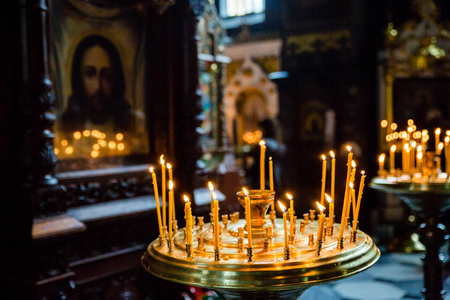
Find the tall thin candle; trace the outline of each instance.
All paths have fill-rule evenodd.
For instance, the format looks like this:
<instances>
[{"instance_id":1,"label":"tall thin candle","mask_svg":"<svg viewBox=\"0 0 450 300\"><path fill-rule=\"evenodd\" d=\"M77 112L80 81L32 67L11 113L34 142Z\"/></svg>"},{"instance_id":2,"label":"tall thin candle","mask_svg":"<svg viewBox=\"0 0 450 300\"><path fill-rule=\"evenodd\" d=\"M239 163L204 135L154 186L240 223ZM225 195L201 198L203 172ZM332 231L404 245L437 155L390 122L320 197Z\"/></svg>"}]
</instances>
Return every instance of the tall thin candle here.
<instances>
[{"instance_id":1,"label":"tall thin candle","mask_svg":"<svg viewBox=\"0 0 450 300\"><path fill-rule=\"evenodd\" d=\"M246 194L245 198L246 210L245 208L246 218L247 231L248 239L248 247L252 247L252 236L251 217L251 205L248 191L244 188L243 189L245 196Z\"/></svg>"},{"instance_id":2,"label":"tall thin candle","mask_svg":"<svg viewBox=\"0 0 450 300\"><path fill-rule=\"evenodd\" d=\"M214 199L214 245L216 250L220 249L219 248L219 231L220 233L219 226L219 211L218 200L216 199Z\"/></svg>"},{"instance_id":3,"label":"tall thin candle","mask_svg":"<svg viewBox=\"0 0 450 300\"><path fill-rule=\"evenodd\" d=\"M383 152L381 155L380 153L379 160L379 172L381 176L384 172L384 167L385 155Z\"/></svg>"},{"instance_id":4,"label":"tall thin candle","mask_svg":"<svg viewBox=\"0 0 450 300\"><path fill-rule=\"evenodd\" d=\"M168 185L169 191L169 232L168 230L169 241L172 241L173 220L173 216L172 212L174 203L173 183L174 182L170 180Z\"/></svg>"},{"instance_id":5,"label":"tall thin candle","mask_svg":"<svg viewBox=\"0 0 450 300\"><path fill-rule=\"evenodd\" d=\"M170 163L168 163L166 164L167 168L169 177L169 181L174 181L173 178L173 171L172 167ZM175 222L176 218L175 205L175 203L173 203L172 208L172 222Z\"/></svg>"},{"instance_id":6,"label":"tall thin candle","mask_svg":"<svg viewBox=\"0 0 450 300\"><path fill-rule=\"evenodd\" d=\"M265 190L265 154L266 148L265 141L263 140L261 140L259 144L260 144L260 190L263 191Z\"/></svg>"},{"instance_id":7,"label":"tall thin candle","mask_svg":"<svg viewBox=\"0 0 450 300\"><path fill-rule=\"evenodd\" d=\"M214 206L214 199L213 195L214 189L214 184L213 186L212 182L208 182L208 186L210 191L211 205L211 214L213 214Z\"/></svg>"},{"instance_id":8,"label":"tall thin candle","mask_svg":"<svg viewBox=\"0 0 450 300\"><path fill-rule=\"evenodd\" d=\"M326 164L327 166L326 156L324 155L322 155L322 161L323 159L322 166L322 177L321 194L320 202L323 207L324 204L325 193L326 175Z\"/></svg>"},{"instance_id":9,"label":"tall thin candle","mask_svg":"<svg viewBox=\"0 0 450 300\"><path fill-rule=\"evenodd\" d=\"M339 239L343 237L344 227L346 215L345 211L346 211L347 204L349 193L349 186L353 157L353 153L351 152L352 148L350 146L346 146L349 152L348 156L347 171L346 187L345 188L344 200L342 212L341 217L341 222L339 234Z\"/></svg>"},{"instance_id":10,"label":"tall thin candle","mask_svg":"<svg viewBox=\"0 0 450 300\"><path fill-rule=\"evenodd\" d=\"M273 169L273 162L272 157L269 157L269 173L270 187L270 191L274 191L274 186ZM275 207L274 200L271 204L271 211L275 211Z\"/></svg>"},{"instance_id":11,"label":"tall thin candle","mask_svg":"<svg viewBox=\"0 0 450 300\"><path fill-rule=\"evenodd\" d=\"M283 213L284 232L285 245L286 249L289 245L288 239L287 222L287 217L286 208L279 200L278 202L279 206Z\"/></svg>"},{"instance_id":12,"label":"tall thin candle","mask_svg":"<svg viewBox=\"0 0 450 300\"><path fill-rule=\"evenodd\" d=\"M396 145L392 145L390 149L390 167L391 173L395 173L395 159Z\"/></svg>"},{"instance_id":13,"label":"tall thin candle","mask_svg":"<svg viewBox=\"0 0 450 300\"><path fill-rule=\"evenodd\" d=\"M352 230L355 231L356 231L357 227L357 224L359 216L360 206L363 192L365 179L366 176L364 171L361 172L362 175L360 180L360 184L358 193L358 197L357 201L356 208L353 218L353 225Z\"/></svg>"},{"instance_id":14,"label":"tall thin candle","mask_svg":"<svg viewBox=\"0 0 450 300\"><path fill-rule=\"evenodd\" d=\"M290 206L289 211L290 215L292 213L293 215L294 211L294 207L293 196L291 194L287 193L286 192L286 196L290 201Z\"/></svg>"},{"instance_id":15,"label":"tall thin candle","mask_svg":"<svg viewBox=\"0 0 450 300\"><path fill-rule=\"evenodd\" d=\"M190 245L192 245L192 219L191 204L189 198L185 195L183 196L185 203L185 212L186 226L185 230L186 238L186 243Z\"/></svg>"},{"instance_id":16,"label":"tall thin candle","mask_svg":"<svg viewBox=\"0 0 450 300\"><path fill-rule=\"evenodd\" d=\"M325 193L325 197L327 201L329 204L329 217L328 219L331 225L335 224L334 223L334 203L332 198L326 194Z\"/></svg>"},{"instance_id":17,"label":"tall thin candle","mask_svg":"<svg viewBox=\"0 0 450 300\"><path fill-rule=\"evenodd\" d=\"M441 130L442 129L438 128L435 131L435 149L436 153L438 151L438 147L440 142L440 138Z\"/></svg>"},{"instance_id":18,"label":"tall thin candle","mask_svg":"<svg viewBox=\"0 0 450 300\"><path fill-rule=\"evenodd\" d=\"M449 144L450 140L450 136L446 136L444 140L445 142L445 146L444 151L446 166L445 171L446 169L446 173L449 173L450 171L450 154L449 150L450 150Z\"/></svg>"},{"instance_id":19,"label":"tall thin candle","mask_svg":"<svg viewBox=\"0 0 450 300\"><path fill-rule=\"evenodd\" d=\"M319 227L317 236L317 240L319 241L323 241L324 225L325 218L325 214L323 212L325 208L325 207L318 202L316 200L316 204L320 211L320 214L318 218Z\"/></svg>"},{"instance_id":20,"label":"tall thin candle","mask_svg":"<svg viewBox=\"0 0 450 300\"><path fill-rule=\"evenodd\" d=\"M330 155L332 159L331 160L331 197L334 201L335 193L335 172L336 162L335 155L333 151L330 151Z\"/></svg>"},{"instance_id":21,"label":"tall thin candle","mask_svg":"<svg viewBox=\"0 0 450 300\"><path fill-rule=\"evenodd\" d=\"M164 236L163 235L162 224L161 216L159 199L157 182L156 175L154 172L154 168L150 166L149 171L151 172L155 198L156 204L157 214L158 222L160 237Z\"/></svg>"},{"instance_id":22,"label":"tall thin candle","mask_svg":"<svg viewBox=\"0 0 450 300\"><path fill-rule=\"evenodd\" d=\"M165 228L167 224L166 223L166 168L164 158L164 154L160 156L161 169L162 175L162 192L161 190L162 198L162 209L163 227Z\"/></svg>"}]
</instances>

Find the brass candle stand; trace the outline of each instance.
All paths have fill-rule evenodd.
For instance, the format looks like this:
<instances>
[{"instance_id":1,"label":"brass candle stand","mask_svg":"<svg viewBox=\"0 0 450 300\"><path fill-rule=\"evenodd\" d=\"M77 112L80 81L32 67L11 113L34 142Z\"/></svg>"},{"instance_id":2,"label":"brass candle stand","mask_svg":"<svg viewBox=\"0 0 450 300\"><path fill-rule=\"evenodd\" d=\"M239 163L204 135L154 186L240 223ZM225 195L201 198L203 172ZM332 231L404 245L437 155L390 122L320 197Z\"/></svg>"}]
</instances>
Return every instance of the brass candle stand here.
<instances>
[{"instance_id":1,"label":"brass candle stand","mask_svg":"<svg viewBox=\"0 0 450 300\"><path fill-rule=\"evenodd\" d=\"M370 187L386 193L394 193L407 205L419 215L425 219L425 223L421 224L418 232L420 241L426 248L426 252L423 257L424 281L424 286L422 293L426 300L444 299L445 290L443 290L443 269L442 267L443 259L439 253L439 249L446 241L448 237L444 226L439 223L439 218L446 210L450 209L450 183L447 181L433 181L431 177L426 180L408 181L401 181L394 177L376 178L370 183Z\"/></svg>"},{"instance_id":2,"label":"brass candle stand","mask_svg":"<svg viewBox=\"0 0 450 300\"><path fill-rule=\"evenodd\" d=\"M222 225L221 243L219 249L215 249L213 229L210 223L194 226L193 233L193 243L187 253L183 229L179 229L173 236L174 247L170 253L167 247L161 245L159 239L151 242L142 258L142 264L147 271L161 278L179 283L207 288L214 290L225 299L297 299L305 290L311 286L352 276L370 267L378 260L380 252L369 236L360 231L354 234L356 241L350 242L351 232L347 229L344 234L342 249L337 246L337 235L328 236L323 242L318 243L319 247L313 242L319 228L318 221L297 220L300 230L289 240L289 245L285 245L283 219L272 220L265 212L274 198L274 192L263 192L256 190L250 192L252 224L252 247L247 246L248 234L245 220L232 217L232 221ZM238 198L242 205L241 196L238 192ZM312 235L313 241L311 246L310 241ZM340 224L335 224L338 230Z\"/></svg>"}]
</instances>

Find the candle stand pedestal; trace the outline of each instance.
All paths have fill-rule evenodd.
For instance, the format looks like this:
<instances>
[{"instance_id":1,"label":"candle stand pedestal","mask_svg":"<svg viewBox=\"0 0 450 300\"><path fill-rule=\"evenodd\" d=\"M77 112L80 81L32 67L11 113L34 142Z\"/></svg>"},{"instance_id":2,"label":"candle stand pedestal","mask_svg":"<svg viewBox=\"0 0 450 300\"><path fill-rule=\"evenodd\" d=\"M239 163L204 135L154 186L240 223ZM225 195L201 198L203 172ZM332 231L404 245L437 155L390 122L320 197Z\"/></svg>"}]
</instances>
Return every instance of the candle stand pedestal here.
<instances>
[{"instance_id":1,"label":"candle stand pedestal","mask_svg":"<svg viewBox=\"0 0 450 300\"><path fill-rule=\"evenodd\" d=\"M370 187L386 193L394 193L421 217L425 218L425 223L421 224L418 231L420 242L426 247L426 251L423 257L424 285L422 292L426 300L444 299L445 291L443 288L443 258L439 253L440 247L445 243L448 238L445 228L439 221L439 216L450 208L450 183L417 182L403 182L391 181L380 178L376 178L371 181Z\"/></svg>"},{"instance_id":2,"label":"candle stand pedestal","mask_svg":"<svg viewBox=\"0 0 450 300\"><path fill-rule=\"evenodd\" d=\"M210 223L193 227L193 244L191 258L186 256L186 241L181 228L174 235L174 248L172 252L161 246L159 240L151 242L141 260L143 266L147 271L160 278L188 285L197 286L214 290L225 299L296 299L307 289L312 286L349 277L369 268L379 259L380 252L369 236L361 231L357 231L354 242L350 242L351 232L345 229L342 249L337 247L337 234L326 237L321 246L320 255L317 255L317 245L309 243L309 235L317 235L319 225L317 221L304 225L304 232L298 231L289 245L285 245L283 219L278 218L273 222L265 213L273 198L273 193L268 197L250 197L252 209L252 248L246 249L248 234L246 227L246 220L234 218L222 229L219 261L215 253L213 228ZM339 224L335 224L336 228L335 233L339 231ZM288 255L285 247L289 247ZM203 245L198 246L199 240Z\"/></svg>"}]
</instances>

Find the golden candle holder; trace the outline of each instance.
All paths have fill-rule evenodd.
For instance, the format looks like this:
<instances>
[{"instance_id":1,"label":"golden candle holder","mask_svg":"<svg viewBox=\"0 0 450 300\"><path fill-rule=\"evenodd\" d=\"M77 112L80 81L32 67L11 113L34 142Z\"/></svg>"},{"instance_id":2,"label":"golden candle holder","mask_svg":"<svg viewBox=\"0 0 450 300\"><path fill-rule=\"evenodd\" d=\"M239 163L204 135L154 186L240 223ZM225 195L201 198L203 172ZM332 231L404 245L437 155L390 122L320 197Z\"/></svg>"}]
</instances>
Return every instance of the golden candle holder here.
<instances>
[{"instance_id":1,"label":"golden candle holder","mask_svg":"<svg viewBox=\"0 0 450 300\"><path fill-rule=\"evenodd\" d=\"M380 253L370 237L361 231L355 233L355 242L350 242L351 232L346 229L340 243L336 236L328 236L325 241L317 241L317 248L315 242L319 226L318 221L296 220L294 226L300 226L300 234L290 236L289 245L285 245L283 219L266 222L266 212L274 198L274 191L250 191L252 224L252 246L247 246L248 234L245 219L238 219L234 213L230 223L224 218L220 224L223 228L220 249L215 248L213 227L211 223L201 224L193 227L193 245L187 245L183 229L179 229L173 236L174 247L171 252L157 240L151 242L141 260L144 268L149 272L161 278L189 285L212 289L225 299L297 299L308 288L315 285L348 277L358 273L370 267L378 260ZM238 193L239 203L244 204L242 194Z\"/></svg>"}]
</instances>

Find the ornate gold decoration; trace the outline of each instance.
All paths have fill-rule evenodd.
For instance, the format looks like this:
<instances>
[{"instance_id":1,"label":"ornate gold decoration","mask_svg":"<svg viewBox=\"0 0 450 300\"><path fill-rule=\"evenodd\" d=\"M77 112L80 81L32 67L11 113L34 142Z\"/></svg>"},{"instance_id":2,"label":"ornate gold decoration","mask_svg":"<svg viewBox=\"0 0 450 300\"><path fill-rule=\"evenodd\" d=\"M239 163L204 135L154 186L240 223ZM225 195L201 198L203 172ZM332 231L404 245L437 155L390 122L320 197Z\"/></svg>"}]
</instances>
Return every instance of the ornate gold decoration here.
<instances>
[{"instance_id":1,"label":"ornate gold decoration","mask_svg":"<svg viewBox=\"0 0 450 300\"><path fill-rule=\"evenodd\" d=\"M337 30L339 31L317 33L295 36L288 36L286 46L288 55L292 55L297 54L308 52L323 52L332 49L336 49L349 48L349 42L351 34L349 30Z\"/></svg>"}]
</instances>

